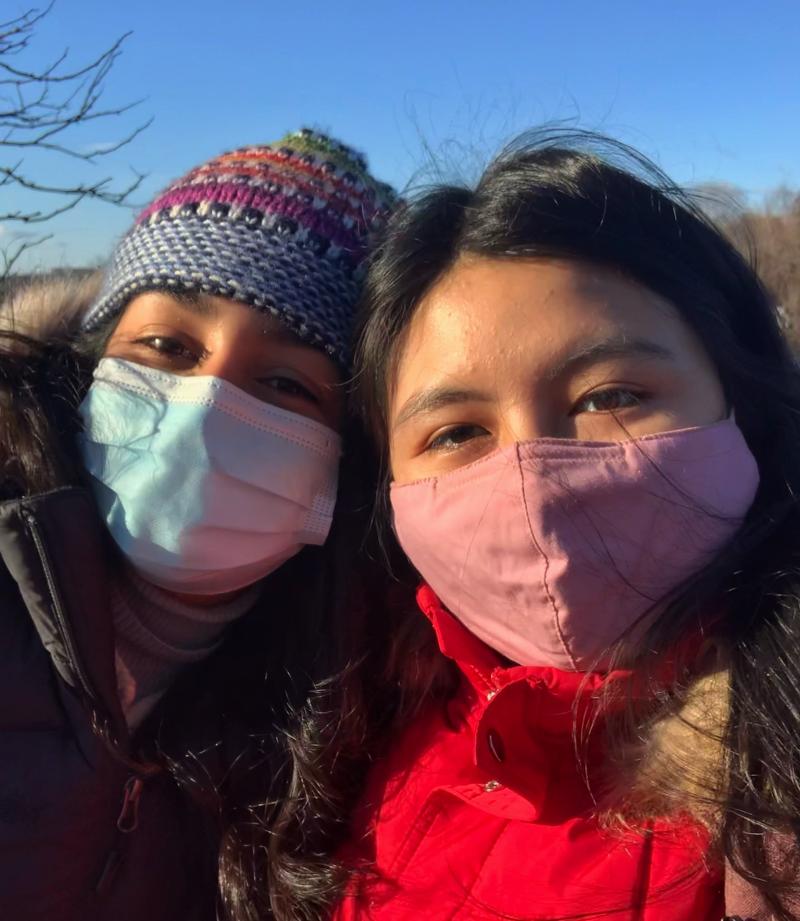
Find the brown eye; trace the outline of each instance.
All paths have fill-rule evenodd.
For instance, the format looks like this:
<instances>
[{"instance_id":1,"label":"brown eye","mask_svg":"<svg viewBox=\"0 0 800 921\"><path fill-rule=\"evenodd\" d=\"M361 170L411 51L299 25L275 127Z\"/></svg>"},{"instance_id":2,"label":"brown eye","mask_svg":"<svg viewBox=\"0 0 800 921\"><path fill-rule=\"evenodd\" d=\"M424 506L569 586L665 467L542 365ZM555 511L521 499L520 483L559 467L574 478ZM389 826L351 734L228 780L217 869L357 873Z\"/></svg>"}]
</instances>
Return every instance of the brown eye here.
<instances>
[{"instance_id":1,"label":"brown eye","mask_svg":"<svg viewBox=\"0 0 800 921\"><path fill-rule=\"evenodd\" d=\"M642 401L642 394L637 394L630 390L622 388L609 388L589 394L580 400L573 408L570 414L614 412L640 405Z\"/></svg>"},{"instance_id":2,"label":"brown eye","mask_svg":"<svg viewBox=\"0 0 800 921\"><path fill-rule=\"evenodd\" d=\"M276 375L272 377L262 379L262 382L268 387L288 396L293 397L312 402L316 405L320 404L319 398L308 388L295 379L289 377Z\"/></svg>"},{"instance_id":3,"label":"brown eye","mask_svg":"<svg viewBox=\"0 0 800 921\"><path fill-rule=\"evenodd\" d=\"M173 337L163 336L150 336L136 340L136 344L141 344L162 356L191 360L198 360L199 356L197 355L183 343Z\"/></svg>"},{"instance_id":4,"label":"brown eye","mask_svg":"<svg viewBox=\"0 0 800 921\"><path fill-rule=\"evenodd\" d=\"M442 451L453 450L472 440L489 434L485 428L477 425L467 424L451 427L435 436L429 443L426 450L431 451Z\"/></svg>"}]
</instances>

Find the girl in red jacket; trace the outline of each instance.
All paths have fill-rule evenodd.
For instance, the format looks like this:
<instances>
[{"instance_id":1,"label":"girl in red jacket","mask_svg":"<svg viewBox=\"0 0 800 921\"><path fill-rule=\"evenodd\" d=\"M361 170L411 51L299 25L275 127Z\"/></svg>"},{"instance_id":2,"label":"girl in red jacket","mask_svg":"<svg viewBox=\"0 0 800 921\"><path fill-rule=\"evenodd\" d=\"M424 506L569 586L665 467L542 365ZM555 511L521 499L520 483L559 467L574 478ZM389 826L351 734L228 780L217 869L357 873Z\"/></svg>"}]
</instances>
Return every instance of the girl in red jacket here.
<instances>
[{"instance_id":1,"label":"girl in red jacket","mask_svg":"<svg viewBox=\"0 0 800 921\"><path fill-rule=\"evenodd\" d=\"M798 567L800 468L800 382L768 295L741 256L682 193L636 156L625 169L583 144L552 137L505 151L473 188L444 186L420 196L396 215L370 269L358 361L359 396L385 457L393 534L424 583L416 595L422 614L387 615L386 663L370 700L384 743L369 772L349 840L338 855L350 874L337 919L618 919L624 921L717 921L724 916L790 919L800 798L800 571Z\"/></svg>"}]
</instances>

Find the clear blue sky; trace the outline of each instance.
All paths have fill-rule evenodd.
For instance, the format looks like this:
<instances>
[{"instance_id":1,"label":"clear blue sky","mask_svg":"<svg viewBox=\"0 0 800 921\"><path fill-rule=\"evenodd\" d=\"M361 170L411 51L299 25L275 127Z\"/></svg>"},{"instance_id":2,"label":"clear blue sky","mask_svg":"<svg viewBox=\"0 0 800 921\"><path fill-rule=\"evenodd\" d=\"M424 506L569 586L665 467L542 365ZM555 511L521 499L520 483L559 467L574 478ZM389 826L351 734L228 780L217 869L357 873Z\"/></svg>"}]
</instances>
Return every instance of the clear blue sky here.
<instances>
[{"instance_id":1,"label":"clear blue sky","mask_svg":"<svg viewBox=\"0 0 800 921\"><path fill-rule=\"evenodd\" d=\"M639 147L681 182L723 181L743 187L755 200L777 184L800 186L800 2L796 0L481 0L407 0L403 2L230 0L58 0L32 51L42 60L68 44L76 61L86 59L129 29L134 32L107 83L109 103L145 97L137 115L95 126L80 137L86 145L110 143L138 118L154 116L153 126L129 148L81 175L126 174L128 163L149 174L137 201L143 203L172 178L206 158L234 145L274 139L302 123L326 129L366 151L378 176L403 187L425 161L424 144L443 156L445 169L471 171L502 142L528 126L559 120L613 134ZM54 239L38 251L36 262L73 265L103 259L132 219L132 212L87 204L53 223ZM28 6L19 0L2 0L4 19ZM57 171L68 178L79 167L60 163ZM0 245L15 231L0 227Z\"/></svg>"}]
</instances>

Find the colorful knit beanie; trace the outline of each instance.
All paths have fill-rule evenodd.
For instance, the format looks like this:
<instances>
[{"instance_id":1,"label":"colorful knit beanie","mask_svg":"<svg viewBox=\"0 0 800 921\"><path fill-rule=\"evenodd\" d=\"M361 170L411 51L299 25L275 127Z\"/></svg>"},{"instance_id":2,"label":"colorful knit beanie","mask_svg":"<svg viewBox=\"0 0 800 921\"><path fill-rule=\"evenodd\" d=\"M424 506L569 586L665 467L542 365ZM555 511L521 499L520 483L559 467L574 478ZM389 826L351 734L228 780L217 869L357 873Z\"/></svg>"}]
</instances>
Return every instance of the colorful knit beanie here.
<instances>
[{"instance_id":1,"label":"colorful knit beanie","mask_svg":"<svg viewBox=\"0 0 800 921\"><path fill-rule=\"evenodd\" d=\"M208 161L168 187L141 214L116 249L99 296L84 316L83 325L89 330L121 312L133 296L149 290L197 291L232 298L279 318L304 341L325 351L342 366L347 364L354 306L358 295L370 234L384 222L395 199L392 189L370 177L364 157L330 137L304 129L272 144L242 148Z\"/></svg>"}]
</instances>

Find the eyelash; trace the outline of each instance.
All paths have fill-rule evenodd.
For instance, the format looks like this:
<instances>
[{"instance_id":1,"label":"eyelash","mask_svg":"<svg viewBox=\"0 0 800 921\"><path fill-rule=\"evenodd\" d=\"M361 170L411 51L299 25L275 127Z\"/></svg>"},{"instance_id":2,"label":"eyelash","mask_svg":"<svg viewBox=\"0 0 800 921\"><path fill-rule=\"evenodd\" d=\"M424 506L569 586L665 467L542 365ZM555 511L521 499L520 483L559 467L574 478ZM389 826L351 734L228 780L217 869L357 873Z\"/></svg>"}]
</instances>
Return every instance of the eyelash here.
<instances>
[{"instance_id":1,"label":"eyelash","mask_svg":"<svg viewBox=\"0 0 800 921\"><path fill-rule=\"evenodd\" d=\"M137 339L136 343L151 349L159 355L169 358L179 358L197 362L203 358L203 354L197 354L174 337L158 335ZM318 405L320 402L317 396L308 388L294 378L277 375L261 379L261 383L289 396L308 400ZM171 347L165 348L156 346L157 342L169 343ZM281 386L275 386L274 382L281 382Z\"/></svg>"},{"instance_id":2,"label":"eyelash","mask_svg":"<svg viewBox=\"0 0 800 921\"><path fill-rule=\"evenodd\" d=\"M580 407L593 400L601 399L610 395L617 395L621 394L632 398L633 402L614 408L596 410L594 414L619 412L640 405L646 397L645 393L637 390L632 387L627 387L618 385L612 387L602 388L589 393L582 397L573 407L570 411L570 416L575 416L581 413Z\"/></svg>"},{"instance_id":3,"label":"eyelash","mask_svg":"<svg viewBox=\"0 0 800 921\"><path fill-rule=\"evenodd\" d=\"M312 402L316 405L320 405L320 400L311 390L293 378L277 375L272 377L262 379L261 382L288 396L308 400ZM292 386L288 387L282 386L275 387L272 383L278 381Z\"/></svg>"},{"instance_id":4,"label":"eyelash","mask_svg":"<svg viewBox=\"0 0 800 921\"><path fill-rule=\"evenodd\" d=\"M604 409L596 410L594 414L612 413L639 406L647 396L644 392L620 386L596 390L587 394L578 401L570 411L569 416L575 416L581 414L581 406L593 400L597 400L610 395L622 394L632 398L632 402L614 409ZM464 423L446 429L433 438L424 449L426 452L447 451L457 450L467 442L475 438L467 438L454 444L446 444L453 441L454 436L460 433L480 431L483 435L489 433L480 425Z\"/></svg>"},{"instance_id":5,"label":"eyelash","mask_svg":"<svg viewBox=\"0 0 800 921\"><path fill-rule=\"evenodd\" d=\"M156 335L135 340L136 344L143 345L162 356L167 357L190 359L196 361L202 358L202 354L199 355L193 352L176 338L168 336ZM166 343L170 343L171 348L160 348L155 344L159 342Z\"/></svg>"},{"instance_id":6,"label":"eyelash","mask_svg":"<svg viewBox=\"0 0 800 921\"><path fill-rule=\"evenodd\" d=\"M446 441L451 440L456 433L463 432L480 430L481 433L488 434L488 432L480 426L472 424L462 424L453 426L440 433L431 440L426 447L424 451L440 451L455 450L468 441L475 440L471 438L466 439L453 445L447 445Z\"/></svg>"}]
</instances>

